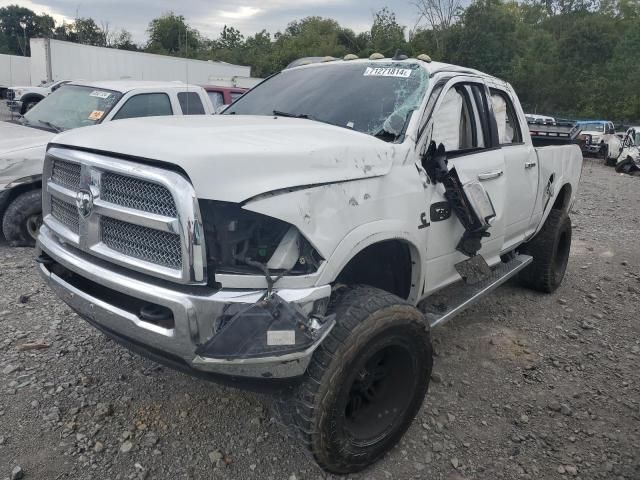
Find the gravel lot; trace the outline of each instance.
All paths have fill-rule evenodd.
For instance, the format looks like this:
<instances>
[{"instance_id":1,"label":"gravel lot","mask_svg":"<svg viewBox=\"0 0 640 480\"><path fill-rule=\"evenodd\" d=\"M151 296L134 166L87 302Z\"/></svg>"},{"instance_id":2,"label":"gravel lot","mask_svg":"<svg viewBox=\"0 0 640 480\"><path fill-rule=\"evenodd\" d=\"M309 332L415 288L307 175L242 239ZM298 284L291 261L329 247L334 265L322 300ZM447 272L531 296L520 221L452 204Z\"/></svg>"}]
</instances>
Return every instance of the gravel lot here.
<instances>
[{"instance_id":1,"label":"gravel lot","mask_svg":"<svg viewBox=\"0 0 640 480\"><path fill-rule=\"evenodd\" d=\"M622 176L592 160L586 160L579 199L573 210L574 241L567 279L556 295L542 295L508 284L457 319L434 332L436 353L434 376L427 401L403 441L385 459L352 479L426 478L453 480L472 479L640 479L640 327L637 304L640 299L640 209L640 178ZM130 354L89 327L49 292L35 271L31 249L12 249L0 244L0 329L0 480L20 470L26 480L91 479L291 479L324 478L323 474L284 433L272 418L267 398L219 387L163 368Z\"/></svg>"},{"instance_id":2,"label":"gravel lot","mask_svg":"<svg viewBox=\"0 0 640 480\"><path fill-rule=\"evenodd\" d=\"M0 100L0 121L6 121L11 119L12 118L12 114L11 113L8 109L6 105L5 100Z\"/></svg>"}]
</instances>

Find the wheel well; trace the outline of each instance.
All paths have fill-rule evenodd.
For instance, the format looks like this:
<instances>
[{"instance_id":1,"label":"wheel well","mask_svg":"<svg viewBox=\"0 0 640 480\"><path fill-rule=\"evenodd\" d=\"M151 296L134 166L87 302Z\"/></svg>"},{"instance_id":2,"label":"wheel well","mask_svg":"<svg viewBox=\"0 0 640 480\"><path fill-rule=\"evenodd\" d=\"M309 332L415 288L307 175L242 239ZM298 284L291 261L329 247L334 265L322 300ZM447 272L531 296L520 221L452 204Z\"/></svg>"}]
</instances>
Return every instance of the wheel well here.
<instances>
[{"instance_id":1,"label":"wheel well","mask_svg":"<svg viewBox=\"0 0 640 480\"><path fill-rule=\"evenodd\" d=\"M21 100L23 103L28 101L32 101L34 100L39 101L43 99L45 97L44 96L37 94L26 94Z\"/></svg>"},{"instance_id":2,"label":"wheel well","mask_svg":"<svg viewBox=\"0 0 640 480\"><path fill-rule=\"evenodd\" d=\"M352 258L337 277L336 282L350 285L363 284L382 289L398 296L404 299L408 299L412 289L412 273L413 263L410 248L406 242L399 240L387 240L366 247Z\"/></svg>"},{"instance_id":3,"label":"wheel well","mask_svg":"<svg viewBox=\"0 0 640 480\"><path fill-rule=\"evenodd\" d=\"M570 184L565 184L562 188L558 194L554 203L551 209L560 210L568 210L571 197L572 190Z\"/></svg>"},{"instance_id":4,"label":"wheel well","mask_svg":"<svg viewBox=\"0 0 640 480\"><path fill-rule=\"evenodd\" d=\"M42 188L42 181L38 179L38 181L31 183L19 185L11 189L8 197L2 206L0 204L0 223L6 209L14 200L18 196L26 192Z\"/></svg>"}]
</instances>

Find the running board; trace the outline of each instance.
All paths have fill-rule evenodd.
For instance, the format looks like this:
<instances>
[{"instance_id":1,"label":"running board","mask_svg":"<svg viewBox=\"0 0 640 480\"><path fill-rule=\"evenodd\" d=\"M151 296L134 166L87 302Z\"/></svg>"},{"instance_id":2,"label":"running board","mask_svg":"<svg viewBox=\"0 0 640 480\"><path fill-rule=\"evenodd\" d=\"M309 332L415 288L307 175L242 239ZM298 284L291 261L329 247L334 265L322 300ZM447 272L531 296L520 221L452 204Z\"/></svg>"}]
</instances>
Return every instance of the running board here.
<instances>
[{"instance_id":1,"label":"running board","mask_svg":"<svg viewBox=\"0 0 640 480\"><path fill-rule=\"evenodd\" d=\"M492 270L491 275L481 282L470 285L463 284L459 286L452 287L451 293L443 294L439 293L426 299L423 303L426 316L431 328L440 325L448 321L507 281L531 263L533 257L526 255L518 255L511 260L505 263L500 264ZM445 297L444 301L436 303L435 300L439 297Z\"/></svg>"}]
</instances>

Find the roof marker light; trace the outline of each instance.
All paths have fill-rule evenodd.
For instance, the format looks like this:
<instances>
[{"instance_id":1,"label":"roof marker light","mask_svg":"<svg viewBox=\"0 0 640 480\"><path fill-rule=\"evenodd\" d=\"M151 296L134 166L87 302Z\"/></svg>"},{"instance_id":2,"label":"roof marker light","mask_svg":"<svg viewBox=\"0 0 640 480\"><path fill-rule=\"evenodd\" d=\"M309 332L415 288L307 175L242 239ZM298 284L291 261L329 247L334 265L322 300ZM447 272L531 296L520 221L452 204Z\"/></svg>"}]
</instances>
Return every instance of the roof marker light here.
<instances>
[{"instance_id":1,"label":"roof marker light","mask_svg":"<svg viewBox=\"0 0 640 480\"><path fill-rule=\"evenodd\" d=\"M376 53L371 54L369 58L371 60L378 60L383 59L385 58L383 54L379 53L376 52Z\"/></svg>"},{"instance_id":2,"label":"roof marker light","mask_svg":"<svg viewBox=\"0 0 640 480\"><path fill-rule=\"evenodd\" d=\"M343 59L346 61L355 60L359 58L357 55L353 54L347 54Z\"/></svg>"},{"instance_id":3,"label":"roof marker light","mask_svg":"<svg viewBox=\"0 0 640 480\"><path fill-rule=\"evenodd\" d=\"M417 59L423 61L427 63L431 63L432 61L431 57L429 55L425 54L422 54L418 55Z\"/></svg>"}]
</instances>

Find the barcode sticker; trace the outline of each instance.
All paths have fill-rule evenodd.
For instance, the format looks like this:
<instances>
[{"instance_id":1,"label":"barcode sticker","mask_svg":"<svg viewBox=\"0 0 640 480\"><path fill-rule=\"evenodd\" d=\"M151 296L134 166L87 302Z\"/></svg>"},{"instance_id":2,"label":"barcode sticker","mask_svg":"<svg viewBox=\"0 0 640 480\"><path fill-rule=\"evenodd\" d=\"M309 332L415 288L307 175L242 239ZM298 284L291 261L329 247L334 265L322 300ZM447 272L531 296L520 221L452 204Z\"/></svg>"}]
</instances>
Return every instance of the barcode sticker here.
<instances>
[{"instance_id":1,"label":"barcode sticker","mask_svg":"<svg viewBox=\"0 0 640 480\"><path fill-rule=\"evenodd\" d=\"M104 91L95 90L89 94L91 95L89 96L105 99L110 97L112 93Z\"/></svg>"},{"instance_id":2,"label":"barcode sticker","mask_svg":"<svg viewBox=\"0 0 640 480\"><path fill-rule=\"evenodd\" d=\"M394 77L407 78L411 76L412 69L405 69L393 67L367 67L364 72L362 76L371 76Z\"/></svg>"}]
</instances>

